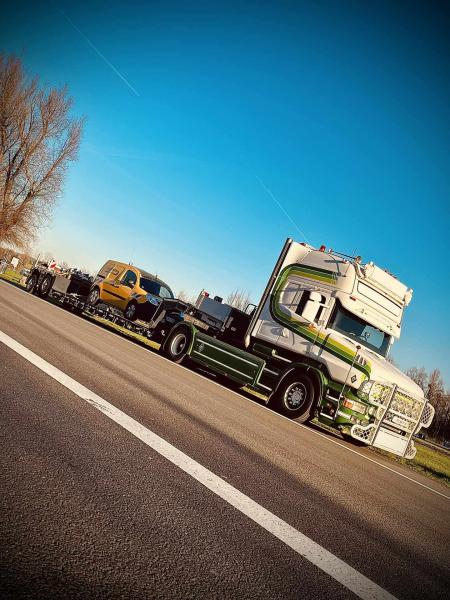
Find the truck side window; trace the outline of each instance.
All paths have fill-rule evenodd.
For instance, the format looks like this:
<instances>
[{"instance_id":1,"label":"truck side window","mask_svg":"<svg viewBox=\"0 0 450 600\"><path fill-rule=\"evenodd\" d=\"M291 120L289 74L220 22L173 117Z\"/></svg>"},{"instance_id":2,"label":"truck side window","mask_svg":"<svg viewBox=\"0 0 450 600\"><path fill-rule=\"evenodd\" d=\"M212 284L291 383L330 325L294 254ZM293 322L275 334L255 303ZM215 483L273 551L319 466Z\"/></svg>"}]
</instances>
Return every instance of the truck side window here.
<instances>
[{"instance_id":1,"label":"truck side window","mask_svg":"<svg viewBox=\"0 0 450 600\"><path fill-rule=\"evenodd\" d=\"M326 298L324 295L320 295L320 301L316 298L311 301L316 303L317 311L315 315L313 321L318 324L326 307ZM298 305L295 311L298 315L302 316L307 302L312 298L310 291L304 291L301 297ZM313 295L317 296L316 291Z\"/></svg>"},{"instance_id":2,"label":"truck side window","mask_svg":"<svg viewBox=\"0 0 450 600\"><path fill-rule=\"evenodd\" d=\"M280 299L280 304L285 305L289 310L295 311L300 300L303 294L303 291L299 284L293 281L288 281L281 294Z\"/></svg>"},{"instance_id":3,"label":"truck side window","mask_svg":"<svg viewBox=\"0 0 450 600\"><path fill-rule=\"evenodd\" d=\"M122 279L122 284L124 285L128 285L133 288L137 281L137 277L135 273L133 271L129 270L128 270L125 275Z\"/></svg>"},{"instance_id":4,"label":"truck side window","mask_svg":"<svg viewBox=\"0 0 450 600\"><path fill-rule=\"evenodd\" d=\"M304 291L300 298L300 300L297 307L295 311L297 315L301 315L306 304L309 298L309 292L305 291Z\"/></svg>"}]
</instances>

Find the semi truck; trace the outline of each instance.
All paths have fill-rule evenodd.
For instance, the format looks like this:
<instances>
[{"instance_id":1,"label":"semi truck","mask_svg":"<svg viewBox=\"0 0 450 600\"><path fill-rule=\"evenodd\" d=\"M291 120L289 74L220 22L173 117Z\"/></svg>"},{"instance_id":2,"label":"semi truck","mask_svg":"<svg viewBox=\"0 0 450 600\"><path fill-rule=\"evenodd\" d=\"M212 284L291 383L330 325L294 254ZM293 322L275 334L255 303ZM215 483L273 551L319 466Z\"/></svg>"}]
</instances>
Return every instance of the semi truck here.
<instances>
[{"instance_id":1,"label":"semi truck","mask_svg":"<svg viewBox=\"0 0 450 600\"><path fill-rule=\"evenodd\" d=\"M357 443L373 446L409 459L415 456L414 436L432 423L434 409L418 386L388 360L391 347L400 336L403 312L412 299L412 290L387 271L370 262L321 247L317 249L303 242L296 242L289 237L283 247L258 304L239 310L202 292L194 306L173 299L169 311L162 302L152 322L145 324L145 335L161 343L160 351L169 359L177 363L191 361L239 386L243 386L262 395L270 407L302 424L315 417ZM75 294L63 294L63 301L78 303L82 310L97 311L102 307L91 307L86 298ZM128 328L141 326L132 323Z\"/></svg>"}]
</instances>

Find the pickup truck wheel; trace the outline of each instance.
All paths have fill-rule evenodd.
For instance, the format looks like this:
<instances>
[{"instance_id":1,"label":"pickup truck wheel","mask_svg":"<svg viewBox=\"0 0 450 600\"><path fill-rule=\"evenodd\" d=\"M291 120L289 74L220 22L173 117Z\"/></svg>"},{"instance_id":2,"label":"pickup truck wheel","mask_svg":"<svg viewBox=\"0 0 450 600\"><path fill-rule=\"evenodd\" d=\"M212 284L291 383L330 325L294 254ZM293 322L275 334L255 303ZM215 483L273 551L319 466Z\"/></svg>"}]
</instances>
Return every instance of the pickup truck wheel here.
<instances>
[{"instance_id":1,"label":"pickup truck wheel","mask_svg":"<svg viewBox=\"0 0 450 600\"><path fill-rule=\"evenodd\" d=\"M309 377L305 373L299 373L289 376L282 382L272 397L269 403L275 410L286 416L295 420L300 423L306 422L312 418L312 409L314 401L314 387Z\"/></svg>"},{"instance_id":2,"label":"pickup truck wheel","mask_svg":"<svg viewBox=\"0 0 450 600\"><path fill-rule=\"evenodd\" d=\"M38 276L37 273L33 272L28 277L25 284L25 288L27 292L32 293L34 290L38 280Z\"/></svg>"},{"instance_id":3,"label":"pickup truck wheel","mask_svg":"<svg viewBox=\"0 0 450 600\"><path fill-rule=\"evenodd\" d=\"M131 321L135 321L137 318L137 305L135 301L131 301L127 306L124 313L125 318Z\"/></svg>"},{"instance_id":4,"label":"pickup truck wheel","mask_svg":"<svg viewBox=\"0 0 450 600\"><path fill-rule=\"evenodd\" d=\"M53 278L51 275L47 274L48 275L45 275L40 284L38 290L38 294L43 298L47 297L52 287L53 283Z\"/></svg>"},{"instance_id":5,"label":"pickup truck wheel","mask_svg":"<svg viewBox=\"0 0 450 600\"><path fill-rule=\"evenodd\" d=\"M100 291L98 287L93 287L90 291L87 298L87 304L91 306L95 306L99 302L100 298Z\"/></svg>"},{"instance_id":6,"label":"pickup truck wheel","mask_svg":"<svg viewBox=\"0 0 450 600\"><path fill-rule=\"evenodd\" d=\"M173 362L180 364L186 356L192 337L192 333L190 329L184 326L175 328L169 335L165 341L162 348L162 352L164 356Z\"/></svg>"}]
</instances>

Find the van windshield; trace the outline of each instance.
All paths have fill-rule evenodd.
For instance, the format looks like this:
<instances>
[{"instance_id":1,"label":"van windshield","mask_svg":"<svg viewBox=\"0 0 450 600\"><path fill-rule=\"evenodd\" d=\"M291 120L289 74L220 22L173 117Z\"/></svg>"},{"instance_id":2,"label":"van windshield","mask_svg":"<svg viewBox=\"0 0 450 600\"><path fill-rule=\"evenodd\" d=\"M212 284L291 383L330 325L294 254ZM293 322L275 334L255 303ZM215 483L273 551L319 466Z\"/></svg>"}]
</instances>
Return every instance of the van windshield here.
<instances>
[{"instance_id":1,"label":"van windshield","mask_svg":"<svg viewBox=\"0 0 450 600\"><path fill-rule=\"evenodd\" d=\"M140 283L140 287L150 294L163 298L173 298L173 295L169 288L166 287L159 282L146 278L141 277Z\"/></svg>"}]
</instances>

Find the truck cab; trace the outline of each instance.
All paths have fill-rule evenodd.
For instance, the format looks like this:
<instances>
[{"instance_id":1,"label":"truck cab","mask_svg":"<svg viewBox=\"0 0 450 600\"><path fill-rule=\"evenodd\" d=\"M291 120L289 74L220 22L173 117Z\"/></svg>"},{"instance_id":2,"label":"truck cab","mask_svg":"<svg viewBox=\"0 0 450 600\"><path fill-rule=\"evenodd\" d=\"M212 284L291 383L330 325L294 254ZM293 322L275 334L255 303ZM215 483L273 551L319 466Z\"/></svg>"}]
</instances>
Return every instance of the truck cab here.
<instances>
[{"instance_id":1,"label":"truck cab","mask_svg":"<svg viewBox=\"0 0 450 600\"><path fill-rule=\"evenodd\" d=\"M412 291L391 274L370 262L364 264L362 259L287 239L258 305L252 312L239 311L221 303L220 299L203 298L192 311L186 311L183 324L178 324L168 337L163 347L167 357L180 362L185 355L210 370L265 395L268 403L288 417L305 422L316 416L318 420L341 431L343 435L361 443L375 446L407 458L413 458L416 452L413 436L431 423L435 411L419 387L388 360L390 348L400 336L402 316L412 297Z\"/></svg>"},{"instance_id":2,"label":"truck cab","mask_svg":"<svg viewBox=\"0 0 450 600\"><path fill-rule=\"evenodd\" d=\"M389 352L394 342L400 337L403 312L412 297L412 291L391 274L371 263L363 264L360 257L350 257L324 248L316 249L306 244L289 241L272 288L264 297L251 323L248 340L248 346L258 353L263 351L272 356L274 364L281 361L302 362L321 373L323 391L317 409L319 420L336 425L344 433L358 440L410 457L415 453L412 437L421 427L431 423L434 411L427 402L420 387L388 361Z\"/></svg>"}]
</instances>

